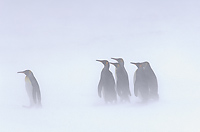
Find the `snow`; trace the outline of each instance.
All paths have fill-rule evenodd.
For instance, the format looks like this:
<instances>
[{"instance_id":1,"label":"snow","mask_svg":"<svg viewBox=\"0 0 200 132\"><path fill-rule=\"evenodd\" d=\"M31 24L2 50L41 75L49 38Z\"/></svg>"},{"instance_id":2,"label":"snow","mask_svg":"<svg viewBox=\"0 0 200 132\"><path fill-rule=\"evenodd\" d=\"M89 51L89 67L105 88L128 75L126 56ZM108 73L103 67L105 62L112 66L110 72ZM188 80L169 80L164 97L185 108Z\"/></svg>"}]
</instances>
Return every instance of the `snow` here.
<instances>
[{"instance_id":1,"label":"snow","mask_svg":"<svg viewBox=\"0 0 200 132\"><path fill-rule=\"evenodd\" d=\"M188 1L170 0L165 2L156 0L150 1L133 1L129 0L121 1L105 1L107 0L98 1L86 0L64 1L60 0L54 1L29 1L21 0L17 2L12 0L0 0L0 7L0 106L0 131L5 132L45 132L43 131L53 132L57 131L62 132L80 132L84 131L107 132L113 131L118 132L126 131L147 132L199 132L200 112L200 91L199 82L200 74L199 51L200 33L199 26L200 20L199 16L200 8L200 2L195 0ZM129 62L138 62L149 61L158 79L160 100L157 102L150 102L146 104L141 104L139 99L131 95L131 103L105 104L102 98L98 98L97 89L101 71L104 66L94 60L99 59L106 59L113 62L112 57L122 57L125 62L125 67L128 72L131 92L133 93L133 77L136 67ZM42 103L43 107L40 109L35 108L31 109L24 108L23 105L29 105L29 101L25 88L24 75L16 72L27 69L32 70L40 86L42 97ZM110 66L110 69L114 75L115 71L114 66Z\"/></svg>"},{"instance_id":2,"label":"snow","mask_svg":"<svg viewBox=\"0 0 200 132\"><path fill-rule=\"evenodd\" d=\"M2 115L1 116L1 131L28 131L32 132L39 131L65 131L98 131L96 132L105 131L115 131L119 132L124 131L137 131L141 132L150 131L181 131L185 132L190 131L198 131L199 113L199 108L195 105L181 104L177 104L173 102L169 103L166 103L162 101L162 103L157 103L148 105L134 104L120 104L112 106L106 106L102 105L96 106L76 106L72 107L68 106L64 106L61 108L56 107L39 109L24 109L19 107L7 108L2 108L1 111Z\"/></svg>"}]
</instances>

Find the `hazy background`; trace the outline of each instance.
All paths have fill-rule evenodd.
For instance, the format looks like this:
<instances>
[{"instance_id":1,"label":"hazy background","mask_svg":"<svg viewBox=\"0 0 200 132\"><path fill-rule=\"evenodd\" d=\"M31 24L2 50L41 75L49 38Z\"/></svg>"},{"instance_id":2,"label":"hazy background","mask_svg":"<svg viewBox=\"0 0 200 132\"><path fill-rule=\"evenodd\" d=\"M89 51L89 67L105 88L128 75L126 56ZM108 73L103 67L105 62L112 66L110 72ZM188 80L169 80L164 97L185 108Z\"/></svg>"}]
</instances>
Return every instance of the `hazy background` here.
<instances>
[{"instance_id":1,"label":"hazy background","mask_svg":"<svg viewBox=\"0 0 200 132\"><path fill-rule=\"evenodd\" d=\"M5 132L18 131L23 132L27 131L40 132L47 131L51 132L60 131L116 131L158 132L163 131L169 132L188 131L198 132L199 128L198 124L200 115L200 89L199 85L200 71L199 53L200 33L200 1L194 0L187 1L175 0L162 1L156 0L147 1L147 0L138 1L134 0L103 0L99 1L89 0L75 0L71 1L57 0L44 0L40 1L20 0L16 1L12 0L0 0L0 108L0 129ZM138 104L138 100L134 97L131 97L131 104L105 105L103 99L98 98L97 93L97 88L101 71L103 67L101 63L94 61L97 59L106 59L112 62L111 57L122 57L125 62L125 66L129 75L130 85L131 92L133 89L133 75L136 69L135 65L130 65L130 61L138 62L149 61L158 79L160 102L149 104L144 106ZM42 94L43 109L26 109L21 106L30 104L25 90L23 74L16 73L26 69L32 70L39 83ZM110 70L114 73L114 67L111 65Z\"/></svg>"}]
</instances>

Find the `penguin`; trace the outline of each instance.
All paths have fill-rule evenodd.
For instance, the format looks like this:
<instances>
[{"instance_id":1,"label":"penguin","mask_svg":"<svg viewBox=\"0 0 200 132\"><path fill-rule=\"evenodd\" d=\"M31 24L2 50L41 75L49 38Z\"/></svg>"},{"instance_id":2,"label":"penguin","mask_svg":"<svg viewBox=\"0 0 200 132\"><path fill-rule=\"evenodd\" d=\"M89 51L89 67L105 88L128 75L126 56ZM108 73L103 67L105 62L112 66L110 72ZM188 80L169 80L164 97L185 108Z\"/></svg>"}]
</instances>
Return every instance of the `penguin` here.
<instances>
[{"instance_id":1,"label":"penguin","mask_svg":"<svg viewBox=\"0 0 200 132\"><path fill-rule=\"evenodd\" d=\"M101 99L102 93L103 95L103 96L105 103L109 103L108 102L112 103L117 101L117 97L115 89L115 83L113 75L109 69L110 65L108 61L106 60L95 60L102 63L103 63L104 67L101 72L101 75L100 80L98 86L98 94Z\"/></svg>"},{"instance_id":2,"label":"penguin","mask_svg":"<svg viewBox=\"0 0 200 132\"><path fill-rule=\"evenodd\" d=\"M129 96L131 96L131 93L129 87L129 80L127 72L125 69L124 64L124 62L122 58L110 58L115 60L119 63L115 65L114 63L114 65L116 68L116 83L117 87L116 85L117 92L122 102L125 101L131 102L130 101Z\"/></svg>"},{"instance_id":3,"label":"penguin","mask_svg":"<svg viewBox=\"0 0 200 132\"><path fill-rule=\"evenodd\" d=\"M155 100L159 100L158 87L157 77L156 76L149 63L150 62L145 61L147 62L143 62L142 65L142 66L144 70L147 81L148 82L148 86L150 91L150 95L151 99Z\"/></svg>"},{"instance_id":4,"label":"penguin","mask_svg":"<svg viewBox=\"0 0 200 132\"><path fill-rule=\"evenodd\" d=\"M149 90L148 85L145 74L144 70L142 66L142 63L134 63L132 62L130 63L136 65L138 69L135 71L134 76L134 92L135 96L140 98L143 102L147 102L149 98Z\"/></svg>"},{"instance_id":5,"label":"penguin","mask_svg":"<svg viewBox=\"0 0 200 132\"><path fill-rule=\"evenodd\" d=\"M24 73L26 75L25 80L25 85L26 89L30 102L30 106L27 108L35 107L33 106L40 107L41 107L41 95L39 85L31 70L24 70L26 71L21 71L17 73Z\"/></svg>"}]
</instances>

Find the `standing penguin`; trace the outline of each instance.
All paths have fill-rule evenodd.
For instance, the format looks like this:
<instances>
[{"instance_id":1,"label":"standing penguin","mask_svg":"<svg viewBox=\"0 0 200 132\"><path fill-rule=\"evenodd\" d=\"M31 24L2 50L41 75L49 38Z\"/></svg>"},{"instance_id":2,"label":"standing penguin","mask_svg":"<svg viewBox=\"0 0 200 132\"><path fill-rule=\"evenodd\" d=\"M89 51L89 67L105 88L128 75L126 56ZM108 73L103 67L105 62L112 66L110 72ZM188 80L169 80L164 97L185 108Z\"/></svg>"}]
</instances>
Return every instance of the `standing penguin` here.
<instances>
[{"instance_id":1,"label":"standing penguin","mask_svg":"<svg viewBox=\"0 0 200 132\"><path fill-rule=\"evenodd\" d=\"M110 65L108 61L106 60L95 60L100 62L103 63L104 67L101 72L101 75L100 80L98 86L98 94L101 99L101 93L103 93L103 96L106 103L110 102L113 103L111 102L116 102L117 100L117 98L115 88L115 83L113 75L110 71L109 69Z\"/></svg>"},{"instance_id":2,"label":"standing penguin","mask_svg":"<svg viewBox=\"0 0 200 132\"><path fill-rule=\"evenodd\" d=\"M30 106L28 107L32 107L35 106L40 107L41 105L41 95L39 86L37 81L33 74L30 70L24 70L26 71L17 72L20 73L24 73L26 75L25 80L25 84L26 90L30 100Z\"/></svg>"},{"instance_id":3,"label":"standing penguin","mask_svg":"<svg viewBox=\"0 0 200 132\"><path fill-rule=\"evenodd\" d=\"M158 87L157 78L149 63L150 62L143 62L142 65L144 70L148 85L148 87L150 91L150 97L155 100L158 100L159 98L158 91Z\"/></svg>"},{"instance_id":4,"label":"standing penguin","mask_svg":"<svg viewBox=\"0 0 200 132\"><path fill-rule=\"evenodd\" d=\"M115 60L118 61L118 65L115 66L117 66L116 69L116 81L117 87L116 87L118 95L120 96L121 100L122 101L126 101L130 102L129 96L131 96L131 93L129 87L129 82L128 75L126 71L124 66L124 62L122 58L110 58Z\"/></svg>"},{"instance_id":5,"label":"standing penguin","mask_svg":"<svg viewBox=\"0 0 200 132\"><path fill-rule=\"evenodd\" d=\"M134 92L135 96L141 98L142 100L142 101L146 102L148 100L149 96L149 90L148 85L145 74L144 70L142 66L142 63L134 63L132 62L130 63L136 65L138 69L135 71L134 76Z\"/></svg>"}]
</instances>

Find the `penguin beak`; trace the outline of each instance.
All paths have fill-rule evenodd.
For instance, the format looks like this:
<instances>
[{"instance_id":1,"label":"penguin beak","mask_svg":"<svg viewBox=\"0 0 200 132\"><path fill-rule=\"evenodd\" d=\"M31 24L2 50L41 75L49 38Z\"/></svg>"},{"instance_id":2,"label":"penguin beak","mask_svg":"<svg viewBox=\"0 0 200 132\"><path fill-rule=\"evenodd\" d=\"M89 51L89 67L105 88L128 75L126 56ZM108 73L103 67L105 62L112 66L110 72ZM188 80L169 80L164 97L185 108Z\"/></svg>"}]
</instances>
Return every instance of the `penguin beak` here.
<instances>
[{"instance_id":1,"label":"penguin beak","mask_svg":"<svg viewBox=\"0 0 200 132\"><path fill-rule=\"evenodd\" d=\"M103 61L104 60L95 60L99 62L100 62L104 64Z\"/></svg>"},{"instance_id":2,"label":"penguin beak","mask_svg":"<svg viewBox=\"0 0 200 132\"><path fill-rule=\"evenodd\" d=\"M101 62L103 61L101 60L95 60Z\"/></svg>"},{"instance_id":3,"label":"penguin beak","mask_svg":"<svg viewBox=\"0 0 200 132\"><path fill-rule=\"evenodd\" d=\"M133 64L139 68L140 67L142 67L142 65L138 63L131 62L131 64Z\"/></svg>"},{"instance_id":4,"label":"penguin beak","mask_svg":"<svg viewBox=\"0 0 200 132\"><path fill-rule=\"evenodd\" d=\"M117 61L118 62L122 61L121 60L120 58L110 58Z\"/></svg>"},{"instance_id":5,"label":"penguin beak","mask_svg":"<svg viewBox=\"0 0 200 132\"><path fill-rule=\"evenodd\" d=\"M115 66L116 67L114 63L108 62L111 64Z\"/></svg>"},{"instance_id":6,"label":"penguin beak","mask_svg":"<svg viewBox=\"0 0 200 132\"><path fill-rule=\"evenodd\" d=\"M19 71L21 72L16 72L19 73L24 73L24 71Z\"/></svg>"},{"instance_id":7,"label":"penguin beak","mask_svg":"<svg viewBox=\"0 0 200 132\"><path fill-rule=\"evenodd\" d=\"M136 63L132 62L129 63L136 65Z\"/></svg>"},{"instance_id":8,"label":"penguin beak","mask_svg":"<svg viewBox=\"0 0 200 132\"><path fill-rule=\"evenodd\" d=\"M110 59L117 60L116 58L112 58Z\"/></svg>"}]
</instances>

